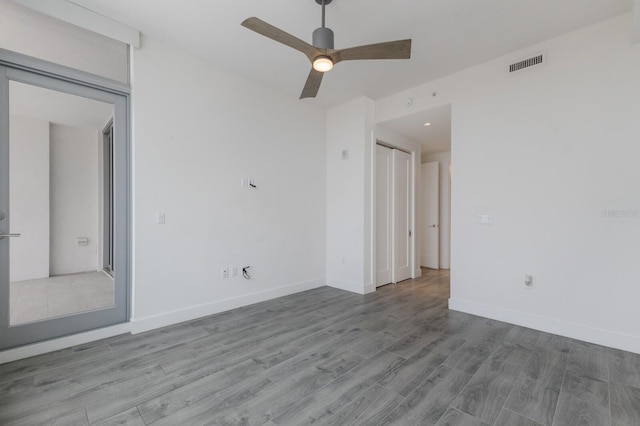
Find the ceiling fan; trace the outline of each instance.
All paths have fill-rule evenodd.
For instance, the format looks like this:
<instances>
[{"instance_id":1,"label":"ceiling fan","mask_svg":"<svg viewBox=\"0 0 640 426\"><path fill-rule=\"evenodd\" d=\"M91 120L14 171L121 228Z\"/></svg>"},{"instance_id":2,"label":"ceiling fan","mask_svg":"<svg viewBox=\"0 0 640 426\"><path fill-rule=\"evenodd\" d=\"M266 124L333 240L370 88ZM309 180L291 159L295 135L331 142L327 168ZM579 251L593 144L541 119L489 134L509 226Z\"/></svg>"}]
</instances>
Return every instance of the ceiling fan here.
<instances>
[{"instance_id":1,"label":"ceiling fan","mask_svg":"<svg viewBox=\"0 0 640 426\"><path fill-rule=\"evenodd\" d=\"M334 65L342 61L351 60L380 59L409 59L411 55L411 39L393 41L335 50L334 45L334 32L329 28L325 27L325 6L330 4L333 0L315 0L322 8L322 26L313 32L312 45L255 17L244 20L241 25L264 36L293 48L305 54L311 63L312 67L301 94L300 99L316 96L320 86L324 73L332 69Z\"/></svg>"}]
</instances>

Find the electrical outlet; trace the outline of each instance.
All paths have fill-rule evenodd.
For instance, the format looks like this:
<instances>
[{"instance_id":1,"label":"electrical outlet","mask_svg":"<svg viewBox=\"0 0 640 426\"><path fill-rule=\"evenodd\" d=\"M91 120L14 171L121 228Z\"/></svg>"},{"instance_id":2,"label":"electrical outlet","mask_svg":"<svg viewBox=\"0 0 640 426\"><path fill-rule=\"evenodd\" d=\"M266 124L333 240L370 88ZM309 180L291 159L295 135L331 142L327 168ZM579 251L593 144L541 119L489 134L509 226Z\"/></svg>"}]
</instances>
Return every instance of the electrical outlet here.
<instances>
[{"instance_id":1,"label":"electrical outlet","mask_svg":"<svg viewBox=\"0 0 640 426\"><path fill-rule=\"evenodd\" d=\"M231 277L237 277L238 275L238 269L237 267L233 267L232 269L231 267Z\"/></svg>"},{"instance_id":2,"label":"electrical outlet","mask_svg":"<svg viewBox=\"0 0 640 426\"><path fill-rule=\"evenodd\" d=\"M533 279L531 275L525 275L525 286L527 289L531 289L533 286Z\"/></svg>"},{"instance_id":3,"label":"electrical outlet","mask_svg":"<svg viewBox=\"0 0 640 426\"><path fill-rule=\"evenodd\" d=\"M228 278L229 278L229 268L227 267L225 267L221 269L221 278L225 279Z\"/></svg>"}]
</instances>

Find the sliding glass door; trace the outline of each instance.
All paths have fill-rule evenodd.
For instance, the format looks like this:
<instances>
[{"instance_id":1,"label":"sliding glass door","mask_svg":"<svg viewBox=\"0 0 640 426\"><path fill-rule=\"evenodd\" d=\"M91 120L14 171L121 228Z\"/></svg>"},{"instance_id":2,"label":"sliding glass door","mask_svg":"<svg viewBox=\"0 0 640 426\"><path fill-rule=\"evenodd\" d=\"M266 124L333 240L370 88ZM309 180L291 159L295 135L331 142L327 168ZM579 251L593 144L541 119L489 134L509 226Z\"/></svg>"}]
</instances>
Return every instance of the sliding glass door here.
<instances>
[{"instance_id":1,"label":"sliding glass door","mask_svg":"<svg viewBox=\"0 0 640 426\"><path fill-rule=\"evenodd\" d=\"M123 94L9 66L0 66L0 350L128 321L128 176L127 97Z\"/></svg>"}]
</instances>

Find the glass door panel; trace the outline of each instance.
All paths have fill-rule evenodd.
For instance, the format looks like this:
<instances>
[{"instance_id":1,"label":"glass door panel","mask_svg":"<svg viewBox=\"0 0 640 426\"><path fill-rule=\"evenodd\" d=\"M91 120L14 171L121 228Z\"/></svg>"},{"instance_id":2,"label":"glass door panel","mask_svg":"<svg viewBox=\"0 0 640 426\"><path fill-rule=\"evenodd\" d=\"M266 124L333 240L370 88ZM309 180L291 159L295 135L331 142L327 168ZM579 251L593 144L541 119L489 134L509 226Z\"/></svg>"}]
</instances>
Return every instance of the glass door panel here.
<instances>
[{"instance_id":1,"label":"glass door panel","mask_svg":"<svg viewBox=\"0 0 640 426\"><path fill-rule=\"evenodd\" d=\"M101 231L104 171L102 157L102 129L113 117L113 105L98 101L10 80L10 126L9 150L10 154L10 215L13 229L22 235L10 238L10 325L52 318L97 309L112 307L114 303L114 279L103 271L101 251L104 235Z\"/></svg>"},{"instance_id":2,"label":"glass door panel","mask_svg":"<svg viewBox=\"0 0 640 426\"><path fill-rule=\"evenodd\" d=\"M91 88L23 71L4 68L2 121L8 123L1 136L2 168L0 177L5 183L0 191L0 255L0 264L6 269L0 275L1 294L5 295L0 311L2 331L0 338L0 349L30 343L126 321L126 299L127 277L126 178L126 143L117 139L126 139L126 98ZM122 202L119 211L114 208L119 196ZM118 255L122 271L118 271ZM117 183L119 169L121 177Z\"/></svg>"}]
</instances>

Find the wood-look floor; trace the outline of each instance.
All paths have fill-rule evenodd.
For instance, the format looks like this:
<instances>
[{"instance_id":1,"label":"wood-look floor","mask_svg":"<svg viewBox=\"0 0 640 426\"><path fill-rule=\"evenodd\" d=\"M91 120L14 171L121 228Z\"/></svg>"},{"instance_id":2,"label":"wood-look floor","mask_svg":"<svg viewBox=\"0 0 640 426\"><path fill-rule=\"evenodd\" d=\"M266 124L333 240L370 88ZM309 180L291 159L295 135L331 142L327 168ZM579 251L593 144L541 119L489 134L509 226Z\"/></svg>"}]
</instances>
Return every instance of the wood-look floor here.
<instances>
[{"instance_id":1,"label":"wood-look floor","mask_svg":"<svg viewBox=\"0 0 640 426\"><path fill-rule=\"evenodd\" d=\"M365 297L326 287L230 311L195 321L139 335L125 335L0 366L0 425L58 424L63 425L195 425L206 424L233 425L353 425L571 425L640 425L640 356L448 310L449 287L447 271L425 271L423 278L381 288Z\"/></svg>"}]
</instances>

